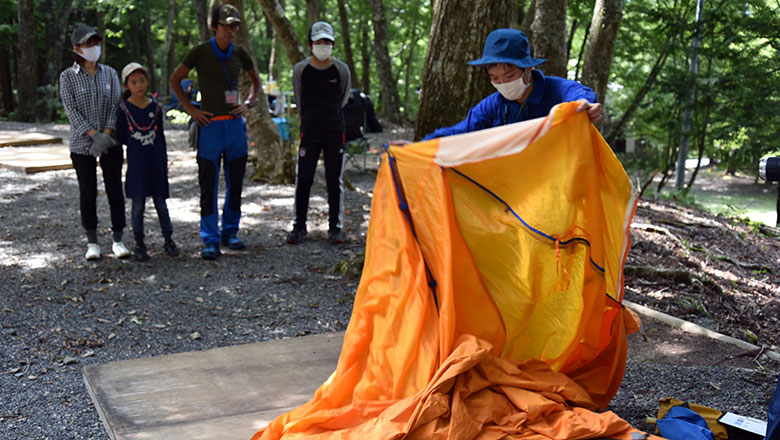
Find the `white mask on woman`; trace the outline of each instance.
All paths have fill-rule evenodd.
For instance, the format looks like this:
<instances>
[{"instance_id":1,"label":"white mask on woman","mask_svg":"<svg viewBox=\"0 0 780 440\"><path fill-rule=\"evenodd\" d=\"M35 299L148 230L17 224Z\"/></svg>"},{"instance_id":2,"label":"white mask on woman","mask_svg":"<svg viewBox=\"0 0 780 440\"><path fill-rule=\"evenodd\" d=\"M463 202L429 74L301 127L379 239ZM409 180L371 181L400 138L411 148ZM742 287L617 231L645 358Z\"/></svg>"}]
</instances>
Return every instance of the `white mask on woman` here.
<instances>
[{"instance_id":1,"label":"white mask on woman","mask_svg":"<svg viewBox=\"0 0 780 440\"><path fill-rule=\"evenodd\" d=\"M89 47L80 47L81 52L75 52L87 61L92 62L96 62L100 59L101 53L101 45L96 45Z\"/></svg>"},{"instance_id":2,"label":"white mask on woman","mask_svg":"<svg viewBox=\"0 0 780 440\"><path fill-rule=\"evenodd\" d=\"M329 44L317 44L312 46L312 52L315 57L320 61L326 61L331 55L333 48L333 46Z\"/></svg>"},{"instance_id":3,"label":"white mask on woman","mask_svg":"<svg viewBox=\"0 0 780 440\"><path fill-rule=\"evenodd\" d=\"M512 81L500 84L491 81L492 84L507 100L514 101L522 97L525 92L530 85L531 84L524 81L524 75L521 75L520 77Z\"/></svg>"}]
</instances>

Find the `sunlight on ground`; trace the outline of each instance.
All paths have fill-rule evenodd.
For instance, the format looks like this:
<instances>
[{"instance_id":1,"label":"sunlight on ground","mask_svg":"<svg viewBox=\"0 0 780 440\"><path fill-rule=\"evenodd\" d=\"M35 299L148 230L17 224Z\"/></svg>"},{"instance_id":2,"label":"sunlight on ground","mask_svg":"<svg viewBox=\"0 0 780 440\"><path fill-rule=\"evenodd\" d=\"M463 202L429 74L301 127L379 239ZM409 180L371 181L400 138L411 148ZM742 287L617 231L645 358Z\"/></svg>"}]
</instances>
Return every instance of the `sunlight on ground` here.
<instances>
[{"instance_id":1,"label":"sunlight on ground","mask_svg":"<svg viewBox=\"0 0 780 440\"><path fill-rule=\"evenodd\" d=\"M694 197L697 204L713 214L721 214L731 217L745 218L771 226L775 226L777 219L776 207L778 195L778 184L754 183L755 177L739 174L735 176L725 175L723 171L708 169L699 172L691 193ZM670 194L674 186L674 177L672 177L663 190L663 194ZM691 176L687 174L686 179Z\"/></svg>"},{"instance_id":2,"label":"sunlight on ground","mask_svg":"<svg viewBox=\"0 0 780 440\"><path fill-rule=\"evenodd\" d=\"M51 266L60 256L55 253L26 254L20 255L14 251L13 241L0 241L0 265L7 266L15 266L28 270L39 269Z\"/></svg>"}]
</instances>

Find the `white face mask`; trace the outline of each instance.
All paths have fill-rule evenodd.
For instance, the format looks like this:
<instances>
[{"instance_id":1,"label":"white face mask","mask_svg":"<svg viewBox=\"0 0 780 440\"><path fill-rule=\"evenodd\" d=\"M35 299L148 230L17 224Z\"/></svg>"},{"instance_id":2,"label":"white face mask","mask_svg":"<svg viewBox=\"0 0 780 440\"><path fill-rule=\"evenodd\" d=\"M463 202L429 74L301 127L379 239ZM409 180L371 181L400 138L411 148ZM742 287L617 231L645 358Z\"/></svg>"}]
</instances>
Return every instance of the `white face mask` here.
<instances>
[{"instance_id":1,"label":"white face mask","mask_svg":"<svg viewBox=\"0 0 780 440\"><path fill-rule=\"evenodd\" d=\"M317 44L312 46L312 52L315 57L320 61L326 61L331 55L333 48L333 46L329 44Z\"/></svg>"},{"instance_id":2,"label":"white face mask","mask_svg":"<svg viewBox=\"0 0 780 440\"><path fill-rule=\"evenodd\" d=\"M514 101L522 97L525 92L530 85L531 84L524 81L524 75L521 75L520 77L512 81L500 84L491 81L492 84L507 100Z\"/></svg>"},{"instance_id":3,"label":"white face mask","mask_svg":"<svg viewBox=\"0 0 780 440\"><path fill-rule=\"evenodd\" d=\"M90 62L96 62L100 59L101 53L101 45L96 45L91 47L80 47L81 52L75 52L80 56L86 60Z\"/></svg>"}]
</instances>

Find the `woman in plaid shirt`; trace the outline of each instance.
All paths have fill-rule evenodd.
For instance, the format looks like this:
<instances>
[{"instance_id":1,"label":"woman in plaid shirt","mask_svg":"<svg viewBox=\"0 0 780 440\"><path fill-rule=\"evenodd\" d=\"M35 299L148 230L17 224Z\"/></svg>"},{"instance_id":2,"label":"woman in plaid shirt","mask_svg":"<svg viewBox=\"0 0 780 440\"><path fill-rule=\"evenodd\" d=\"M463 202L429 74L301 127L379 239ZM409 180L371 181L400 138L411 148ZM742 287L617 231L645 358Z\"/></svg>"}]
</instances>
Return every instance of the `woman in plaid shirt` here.
<instances>
[{"instance_id":1,"label":"woman in plaid shirt","mask_svg":"<svg viewBox=\"0 0 780 440\"><path fill-rule=\"evenodd\" d=\"M126 225L124 194L122 188L122 169L124 158L123 149L111 135L116 129L116 111L121 92L117 73L113 68L99 63L102 37L90 26L81 23L72 33L71 38L76 59L73 65L60 74L60 96L71 124L70 135L70 153L79 184L81 217L88 241L86 259L93 260L101 257L97 236L97 161L99 157L106 193L110 207L113 241L112 252L119 258L126 258L131 254L122 241L122 233Z\"/></svg>"}]
</instances>

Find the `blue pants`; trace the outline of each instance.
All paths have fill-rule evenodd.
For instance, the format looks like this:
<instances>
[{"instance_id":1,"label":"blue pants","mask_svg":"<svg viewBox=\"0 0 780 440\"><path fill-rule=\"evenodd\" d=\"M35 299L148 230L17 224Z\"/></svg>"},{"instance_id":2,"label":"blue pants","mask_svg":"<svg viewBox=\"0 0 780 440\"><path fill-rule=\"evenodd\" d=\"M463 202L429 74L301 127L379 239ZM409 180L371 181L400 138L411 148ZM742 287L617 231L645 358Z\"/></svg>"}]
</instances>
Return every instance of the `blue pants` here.
<instances>
[{"instance_id":1,"label":"blue pants","mask_svg":"<svg viewBox=\"0 0 780 440\"><path fill-rule=\"evenodd\" d=\"M222 237L234 237L238 231L241 213L241 195L248 151L244 119L239 119L213 121L207 126L200 127L197 157L199 181L201 193L200 203L201 211L200 234L205 245L219 244ZM222 217L222 231L220 235L218 212L218 190L220 163L224 158L226 192Z\"/></svg>"}]
</instances>

